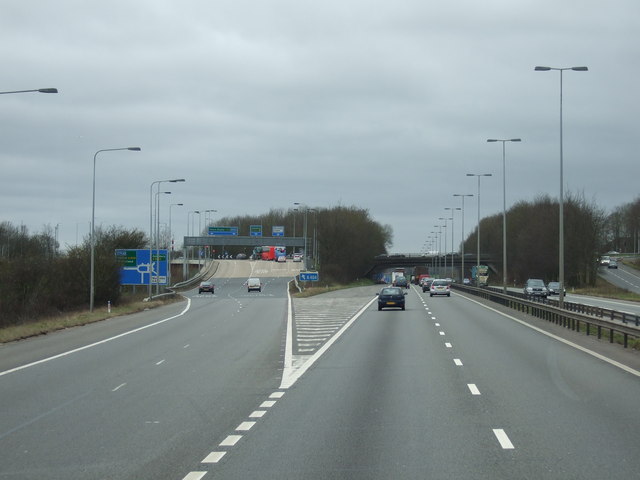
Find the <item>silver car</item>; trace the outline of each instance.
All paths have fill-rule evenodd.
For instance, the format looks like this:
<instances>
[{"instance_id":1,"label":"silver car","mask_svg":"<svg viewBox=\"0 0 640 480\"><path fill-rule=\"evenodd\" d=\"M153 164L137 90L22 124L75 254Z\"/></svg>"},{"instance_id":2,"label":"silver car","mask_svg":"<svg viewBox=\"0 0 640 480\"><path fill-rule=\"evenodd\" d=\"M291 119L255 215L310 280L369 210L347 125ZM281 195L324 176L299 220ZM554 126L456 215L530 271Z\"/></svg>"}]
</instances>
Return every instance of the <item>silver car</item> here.
<instances>
[{"instance_id":1,"label":"silver car","mask_svg":"<svg viewBox=\"0 0 640 480\"><path fill-rule=\"evenodd\" d=\"M546 298L548 294L548 291L542 279L528 279L523 290L524 295L530 297L541 297Z\"/></svg>"}]
</instances>

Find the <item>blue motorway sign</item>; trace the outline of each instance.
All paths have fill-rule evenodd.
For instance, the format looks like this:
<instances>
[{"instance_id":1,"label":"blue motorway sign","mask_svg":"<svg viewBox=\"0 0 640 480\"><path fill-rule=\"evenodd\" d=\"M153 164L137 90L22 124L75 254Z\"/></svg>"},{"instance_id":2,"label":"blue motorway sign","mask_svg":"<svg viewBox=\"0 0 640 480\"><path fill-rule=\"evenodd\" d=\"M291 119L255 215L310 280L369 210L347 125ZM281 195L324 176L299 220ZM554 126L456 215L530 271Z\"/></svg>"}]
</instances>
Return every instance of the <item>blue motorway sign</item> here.
<instances>
[{"instance_id":1,"label":"blue motorway sign","mask_svg":"<svg viewBox=\"0 0 640 480\"><path fill-rule=\"evenodd\" d=\"M154 249L152 252L153 263L149 261L151 251L148 249L116 249L115 254L120 266L120 281L121 285L148 285L150 280L149 276L151 271L151 284L155 284L166 285L168 281L168 252L165 248L160 250Z\"/></svg>"},{"instance_id":2,"label":"blue motorway sign","mask_svg":"<svg viewBox=\"0 0 640 480\"><path fill-rule=\"evenodd\" d=\"M227 226L210 226L208 229L208 235L223 236L238 236L238 226L233 227Z\"/></svg>"},{"instance_id":3,"label":"blue motorway sign","mask_svg":"<svg viewBox=\"0 0 640 480\"><path fill-rule=\"evenodd\" d=\"M262 225L250 225L249 232L251 237L262 237Z\"/></svg>"},{"instance_id":4,"label":"blue motorway sign","mask_svg":"<svg viewBox=\"0 0 640 480\"><path fill-rule=\"evenodd\" d=\"M283 226L272 226L272 236L275 237L283 237L285 232L285 227Z\"/></svg>"},{"instance_id":5,"label":"blue motorway sign","mask_svg":"<svg viewBox=\"0 0 640 480\"><path fill-rule=\"evenodd\" d=\"M319 281L319 274L316 270L312 272L301 272L299 273L299 277L300 281Z\"/></svg>"}]
</instances>

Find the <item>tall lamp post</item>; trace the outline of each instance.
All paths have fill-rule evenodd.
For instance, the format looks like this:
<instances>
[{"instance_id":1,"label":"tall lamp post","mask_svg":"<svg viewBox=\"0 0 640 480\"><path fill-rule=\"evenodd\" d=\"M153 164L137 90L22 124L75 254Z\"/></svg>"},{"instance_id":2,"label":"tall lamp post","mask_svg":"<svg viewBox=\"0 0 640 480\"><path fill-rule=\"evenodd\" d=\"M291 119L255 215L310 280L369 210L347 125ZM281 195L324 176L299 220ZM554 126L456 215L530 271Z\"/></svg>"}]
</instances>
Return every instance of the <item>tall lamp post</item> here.
<instances>
[{"instance_id":1,"label":"tall lamp post","mask_svg":"<svg viewBox=\"0 0 640 480\"><path fill-rule=\"evenodd\" d=\"M153 225L153 186L157 184L157 191L159 192L161 182L162 183L172 183L185 182L185 179L181 178L182 179L171 179L155 181L151 183L150 188L150 225L149 248L149 270L148 295L150 300L152 296L152 288L153 266L153 240L154 236ZM156 252L158 256L160 252Z\"/></svg>"},{"instance_id":2,"label":"tall lamp post","mask_svg":"<svg viewBox=\"0 0 640 480\"><path fill-rule=\"evenodd\" d=\"M120 148L102 149L95 152L93 159L93 171L92 194L92 209L91 232L91 245L90 268L90 312L93 312L95 292L95 197L96 161L98 154L102 152L126 150L135 151L140 151L141 147L124 147ZM43 89L35 91L48 90L56 90L54 89ZM22 93L21 91L19 92L8 92L11 93ZM47 93L56 93L57 89L55 92L44 92Z\"/></svg>"},{"instance_id":3,"label":"tall lamp post","mask_svg":"<svg viewBox=\"0 0 640 480\"><path fill-rule=\"evenodd\" d=\"M445 221L445 226L444 224L445 232L445 238L444 242L445 246L444 258L445 262L444 261L444 266L445 276L447 273L447 252L446 254L447 246L447 220L451 220L453 225L453 218L444 217L440 217L439 219Z\"/></svg>"},{"instance_id":4,"label":"tall lamp post","mask_svg":"<svg viewBox=\"0 0 640 480\"><path fill-rule=\"evenodd\" d=\"M503 269L503 293L507 294L507 282L508 278L507 273L507 245L506 222L506 173L505 146L506 142L521 142L521 138L516 138L512 139L487 139L487 142L502 142L503 178Z\"/></svg>"},{"instance_id":5,"label":"tall lamp post","mask_svg":"<svg viewBox=\"0 0 640 480\"><path fill-rule=\"evenodd\" d=\"M461 197L462 201L462 206L461 210L462 218L462 231L461 235L462 239L461 246L461 281L464 282L464 262L465 258L464 247L465 240L464 233L464 197L473 197L473 194L453 194L454 197Z\"/></svg>"},{"instance_id":6,"label":"tall lamp post","mask_svg":"<svg viewBox=\"0 0 640 480\"><path fill-rule=\"evenodd\" d=\"M309 210L308 206L299 202L294 202L294 205L304 208L304 214L303 235L304 239L303 260L303 270L307 272L307 257L308 253L307 246L307 219Z\"/></svg>"},{"instance_id":7,"label":"tall lamp post","mask_svg":"<svg viewBox=\"0 0 640 480\"><path fill-rule=\"evenodd\" d=\"M559 292L559 300L558 304L559 308L563 308L564 304L564 226L563 171L563 71L567 70L580 71L588 71L588 67L584 66L558 68L543 66L536 66L534 71L548 71L552 70L559 71L560 75L560 165L560 181L559 204Z\"/></svg>"},{"instance_id":8,"label":"tall lamp post","mask_svg":"<svg viewBox=\"0 0 640 480\"><path fill-rule=\"evenodd\" d=\"M155 242L156 254L158 257L158 261L159 263L160 241L160 201L159 199L160 195L169 195L173 193L169 191L159 191L155 193L156 203L156 219ZM159 277L159 270L158 273L158 278L156 282L156 295L159 295L159 284L160 286Z\"/></svg>"},{"instance_id":9,"label":"tall lamp post","mask_svg":"<svg viewBox=\"0 0 640 480\"><path fill-rule=\"evenodd\" d=\"M27 93L31 92L46 93L58 93L58 92L57 88L42 88L38 89L30 89L26 90L10 91L4 91L0 92L0 94L8 94Z\"/></svg>"},{"instance_id":10,"label":"tall lamp post","mask_svg":"<svg viewBox=\"0 0 640 480\"><path fill-rule=\"evenodd\" d=\"M171 259L174 246L172 230L172 207L177 206L183 206L183 203L175 203L169 205L169 238L168 261L168 278L169 276L168 284L171 285Z\"/></svg>"},{"instance_id":11,"label":"tall lamp post","mask_svg":"<svg viewBox=\"0 0 640 480\"><path fill-rule=\"evenodd\" d=\"M461 210L461 208L459 207L445 207L445 210L450 210L451 212L452 217L451 218L452 222L451 227L452 246L451 255L451 278L455 277L454 276L454 269L453 265L454 259L453 261L454 255L454 218L455 210ZM460 282L462 282L462 279L460 279Z\"/></svg>"},{"instance_id":12,"label":"tall lamp post","mask_svg":"<svg viewBox=\"0 0 640 480\"><path fill-rule=\"evenodd\" d=\"M478 215L477 238L477 269L479 269L480 263L480 204L480 181L481 177L489 177L493 174L476 174L468 173L465 175L473 177L473 176L477 177L478 191L477 195ZM476 280L476 286L477 284L477 278Z\"/></svg>"}]
</instances>

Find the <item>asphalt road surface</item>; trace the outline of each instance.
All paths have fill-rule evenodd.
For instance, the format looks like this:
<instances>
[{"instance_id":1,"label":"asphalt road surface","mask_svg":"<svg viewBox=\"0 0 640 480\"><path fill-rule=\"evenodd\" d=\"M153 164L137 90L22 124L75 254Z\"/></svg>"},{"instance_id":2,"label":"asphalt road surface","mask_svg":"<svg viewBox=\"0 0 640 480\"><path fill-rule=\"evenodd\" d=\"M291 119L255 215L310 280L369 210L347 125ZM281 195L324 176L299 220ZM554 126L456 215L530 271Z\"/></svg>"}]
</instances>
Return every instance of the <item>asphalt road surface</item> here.
<instances>
[{"instance_id":1,"label":"asphalt road surface","mask_svg":"<svg viewBox=\"0 0 640 480\"><path fill-rule=\"evenodd\" d=\"M449 297L429 297L415 289L408 290L406 311L376 309L374 286L291 300L287 296L287 273L272 274L271 268L290 266L248 261L241 265L220 264L215 276L216 294L187 292L184 303L0 347L0 479L11 479L384 479L392 478L477 479L636 479L640 466L637 450L640 428L636 405L640 394L640 372L606 358L521 323L512 311L506 315L455 292ZM264 280L263 292L247 292L244 283L249 273Z\"/></svg>"}]
</instances>

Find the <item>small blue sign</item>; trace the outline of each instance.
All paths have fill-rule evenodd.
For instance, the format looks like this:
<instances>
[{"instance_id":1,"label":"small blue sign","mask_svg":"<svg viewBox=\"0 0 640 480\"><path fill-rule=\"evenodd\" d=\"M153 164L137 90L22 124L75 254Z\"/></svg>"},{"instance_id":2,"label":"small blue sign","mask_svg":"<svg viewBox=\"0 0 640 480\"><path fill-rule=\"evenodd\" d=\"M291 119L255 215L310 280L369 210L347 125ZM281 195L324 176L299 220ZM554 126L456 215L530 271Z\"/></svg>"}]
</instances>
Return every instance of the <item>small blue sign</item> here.
<instances>
[{"instance_id":1,"label":"small blue sign","mask_svg":"<svg viewBox=\"0 0 640 480\"><path fill-rule=\"evenodd\" d=\"M272 236L275 237L284 237L285 229L285 227L283 226L272 226Z\"/></svg>"},{"instance_id":2,"label":"small blue sign","mask_svg":"<svg viewBox=\"0 0 640 480\"><path fill-rule=\"evenodd\" d=\"M300 281L309 281L313 282L315 281L319 281L319 274L316 270L316 272L301 272L299 273L299 277Z\"/></svg>"},{"instance_id":3,"label":"small blue sign","mask_svg":"<svg viewBox=\"0 0 640 480\"><path fill-rule=\"evenodd\" d=\"M250 236L253 237L262 237L262 225L250 225Z\"/></svg>"}]
</instances>

